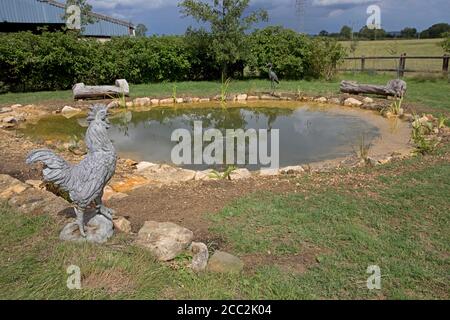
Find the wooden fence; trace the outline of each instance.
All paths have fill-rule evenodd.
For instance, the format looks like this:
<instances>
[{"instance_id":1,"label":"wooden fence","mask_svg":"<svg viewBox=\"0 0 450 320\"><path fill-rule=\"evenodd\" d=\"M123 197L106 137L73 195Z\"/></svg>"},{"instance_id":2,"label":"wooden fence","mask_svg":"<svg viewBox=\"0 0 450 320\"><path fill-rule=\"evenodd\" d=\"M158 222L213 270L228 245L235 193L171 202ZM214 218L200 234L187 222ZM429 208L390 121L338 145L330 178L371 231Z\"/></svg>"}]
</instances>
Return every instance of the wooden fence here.
<instances>
[{"instance_id":1,"label":"wooden fence","mask_svg":"<svg viewBox=\"0 0 450 320\"><path fill-rule=\"evenodd\" d=\"M441 73L445 75L449 75L449 63L450 57L449 55L439 56L408 56L405 54L403 54L399 57L387 56L371 57L373 56L349 57L343 59L349 61L360 61L360 68L347 68L337 69L340 71L353 71L363 72L373 70L371 71L390 72L397 72L400 77L407 73ZM442 60L442 70L421 70L407 69L406 65L407 60ZM397 68L367 68L366 63L369 60L396 60Z\"/></svg>"}]
</instances>

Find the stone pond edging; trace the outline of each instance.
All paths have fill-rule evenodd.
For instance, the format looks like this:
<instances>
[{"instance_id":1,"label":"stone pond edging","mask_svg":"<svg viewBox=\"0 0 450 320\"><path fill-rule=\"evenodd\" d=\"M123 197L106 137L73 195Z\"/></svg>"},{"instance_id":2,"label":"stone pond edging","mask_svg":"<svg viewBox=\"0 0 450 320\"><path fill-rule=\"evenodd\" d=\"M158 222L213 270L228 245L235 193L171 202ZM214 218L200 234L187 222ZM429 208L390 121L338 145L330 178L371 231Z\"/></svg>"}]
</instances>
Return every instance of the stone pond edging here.
<instances>
[{"instance_id":1,"label":"stone pond edging","mask_svg":"<svg viewBox=\"0 0 450 320\"><path fill-rule=\"evenodd\" d=\"M212 170L196 171L188 170L164 164L155 164L147 162L139 163L129 160L132 164L133 174L121 181L116 181L110 184L105 191L105 197L109 200L113 198L121 198L126 197L126 193L140 187L151 184L157 185L197 181L215 180ZM406 122L412 123L416 120L413 115L401 109L399 117L383 111L393 102L387 99L375 99L368 97L343 94L328 97L322 96L307 96L290 93L284 93L273 95L266 93L252 94L241 93L226 96L226 101L244 105L249 102L262 101L295 101L310 102L322 105L338 105L353 108L376 111L386 118L398 118ZM407 157L411 154L395 153L374 156L364 161L351 161L347 158L337 159L333 161L325 161L303 165L293 166L277 169L262 169L257 172L251 172L246 169L237 169L230 174L230 180L238 180L258 176L263 177L285 175L295 175L307 172L316 172L327 171L340 167L355 167L368 164L373 165L386 164L394 159ZM49 111L34 105L21 106L19 103L8 107L2 107L0 114L0 128L7 129L15 128L18 124L31 120L35 120L50 113L59 114L70 117L84 111L79 107L65 106L58 110ZM132 101L127 102L128 107L138 108L143 108L184 104L198 104L223 100L220 96L208 97L159 98L145 97L136 98ZM108 104L112 109L119 109L119 102L115 100Z\"/></svg>"}]
</instances>

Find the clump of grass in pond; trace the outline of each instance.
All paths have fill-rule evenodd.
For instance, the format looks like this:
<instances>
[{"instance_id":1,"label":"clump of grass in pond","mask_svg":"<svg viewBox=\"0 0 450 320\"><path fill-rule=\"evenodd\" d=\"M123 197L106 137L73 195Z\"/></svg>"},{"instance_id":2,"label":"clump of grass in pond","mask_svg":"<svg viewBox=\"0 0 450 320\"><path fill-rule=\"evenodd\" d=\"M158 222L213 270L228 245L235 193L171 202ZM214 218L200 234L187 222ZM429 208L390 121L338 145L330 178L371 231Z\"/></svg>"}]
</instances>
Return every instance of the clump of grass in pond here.
<instances>
[{"instance_id":1,"label":"clump of grass in pond","mask_svg":"<svg viewBox=\"0 0 450 320\"><path fill-rule=\"evenodd\" d=\"M415 120L412 125L413 129L412 138L413 141L416 145L416 153L423 154L428 154L433 153L436 149L439 143L438 139L432 135L434 129L432 121L425 121L421 119L416 115L414 115Z\"/></svg>"},{"instance_id":2,"label":"clump of grass in pond","mask_svg":"<svg viewBox=\"0 0 450 320\"><path fill-rule=\"evenodd\" d=\"M120 108L127 108L126 103L126 97L124 92L123 91L117 96L119 97L111 96L113 95L108 95L109 98L113 99L113 102L117 102Z\"/></svg>"},{"instance_id":3,"label":"clump of grass in pond","mask_svg":"<svg viewBox=\"0 0 450 320\"><path fill-rule=\"evenodd\" d=\"M396 97L394 102L388 107L382 110L383 115L384 114L388 114L389 113L396 116L399 116L403 114L403 110L402 105L403 101L403 97L399 98Z\"/></svg>"},{"instance_id":4,"label":"clump of grass in pond","mask_svg":"<svg viewBox=\"0 0 450 320\"><path fill-rule=\"evenodd\" d=\"M233 165L230 166L229 165L225 171L226 172L221 173L215 170L213 170L209 176L213 179L224 180L231 180L231 174L238 169L237 168L237 167Z\"/></svg>"},{"instance_id":5,"label":"clump of grass in pond","mask_svg":"<svg viewBox=\"0 0 450 320\"><path fill-rule=\"evenodd\" d=\"M220 97L221 101L221 103L225 103L227 98L228 93L230 84L231 84L231 78L224 79L224 75L222 73L221 91Z\"/></svg>"},{"instance_id":6,"label":"clump of grass in pond","mask_svg":"<svg viewBox=\"0 0 450 320\"><path fill-rule=\"evenodd\" d=\"M172 88L172 98L174 103L176 103L178 99L177 98L177 86L175 83Z\"/></svg>"},{"instance_id":7,"label":"clump of grass in pond","mask_svg":"<svg viewBox=\"0 0 450 320\"><path fill-rule=\"evenodd\" d=\"M366 164L370 164L370 160L369 155L371 147L372 146L371 143L368 143L365 134L362 134L359 139L358 149L356 152L357 155L359 159L361 159Z\"/></svg>"}]
</instances>

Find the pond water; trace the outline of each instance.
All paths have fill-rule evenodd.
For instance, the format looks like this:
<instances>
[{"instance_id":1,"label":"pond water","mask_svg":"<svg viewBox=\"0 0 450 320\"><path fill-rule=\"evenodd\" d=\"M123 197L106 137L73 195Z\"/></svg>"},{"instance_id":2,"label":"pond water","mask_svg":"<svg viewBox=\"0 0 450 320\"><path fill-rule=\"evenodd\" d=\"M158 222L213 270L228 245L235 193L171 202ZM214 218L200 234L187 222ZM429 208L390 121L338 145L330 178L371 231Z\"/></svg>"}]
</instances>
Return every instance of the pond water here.
<instances>
[{"instance_id":1,"label":"pond water","mask_svg":"<svg viewBox=\"0 0 450 320\"><path fill-rule=\"evenodd\" d=\"M272 106L268 105L253 107L248 106L223 108L215 105L199 107L157 107L147 111L131 112L125 111L112 116L109 134L121 156L140 161L147 161L157 163L171 163L171 153L177 142L171 141L171 136L174 130L182 128L192 132L196 121L201 121L204 129L217 128L225 135L226 129L269 129L269 139L274 128L279 130L279 144L280 166L298 165L348 156L355 153L363 136L367 144L380 136L379 128L365 119L362 115L349 112L344 108L311 106L291 103L288 107L281 108L277 105ZM27 126L24 130L25 134L45 140L58 140L83 139L86 128L85 116L68 119L61 116L43 117L37 124ZM211 167L207 165L184 165L185 168L200 170ZM247 165L253 171L258 166ZM270 152L270 140L268 144Z\"/></svg>"}]
</instances>

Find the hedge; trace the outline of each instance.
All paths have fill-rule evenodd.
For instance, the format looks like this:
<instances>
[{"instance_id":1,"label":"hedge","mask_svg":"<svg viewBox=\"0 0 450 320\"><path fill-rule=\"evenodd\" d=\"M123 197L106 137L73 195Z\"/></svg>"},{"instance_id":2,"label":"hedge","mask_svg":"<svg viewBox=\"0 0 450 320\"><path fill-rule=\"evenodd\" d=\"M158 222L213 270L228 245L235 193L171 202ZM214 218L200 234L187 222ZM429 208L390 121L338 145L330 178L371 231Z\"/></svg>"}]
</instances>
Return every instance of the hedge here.
<instances>
[{"instance_id":1,"label":"hedge","mask_svg":"<svg viewBox=\"0 0 450 320\"><path fill-rule=\"evenodd\" d=\"M32 91L70 89L75 83L82 82L90 85L111 84L115 79L124 78L134 84L165 81L202 80L220 79L220 69L215 60L207 34L186 34L186 36L160 36L131 38L127 37L114 38L110 41L102 42L92 39L79 39L75 33L47 32L37 35L30 32L0 34L0 92L15 91ZM230 71L242 74L242 70L246 66L255 71L266 70L265 66L269 62L274 63L274 70L279 72L280 78L293 79L327 77L334 72L334 67L343 56L343 48L333 40L312 39L290 30L274 27L269 27L247 36L252 53L247 61L239 61L230 67Z\"/></svg>"}]
</instances>

